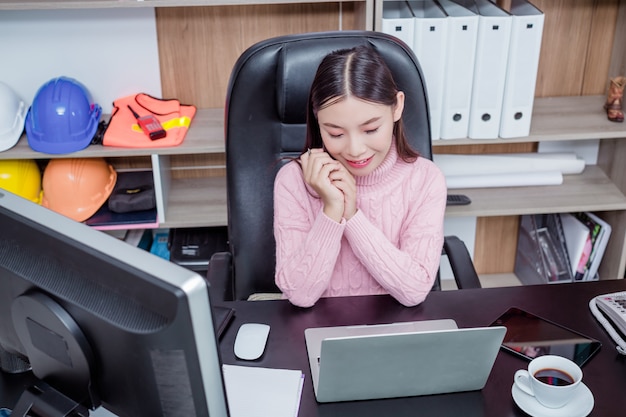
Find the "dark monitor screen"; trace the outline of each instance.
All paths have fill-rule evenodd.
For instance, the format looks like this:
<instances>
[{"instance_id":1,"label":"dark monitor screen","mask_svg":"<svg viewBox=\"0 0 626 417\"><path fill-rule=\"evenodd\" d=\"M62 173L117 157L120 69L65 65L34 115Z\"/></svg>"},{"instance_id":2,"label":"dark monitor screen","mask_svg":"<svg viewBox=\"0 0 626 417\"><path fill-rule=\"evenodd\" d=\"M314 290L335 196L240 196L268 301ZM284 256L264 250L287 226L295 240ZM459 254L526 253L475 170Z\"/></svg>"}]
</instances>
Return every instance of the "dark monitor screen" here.
<instances>
[{"instance_id":1,"label":"dark monitor screen","mask_svg":"<svg viewBox=\"0 0 626 417\"><path fill-rule=\"evenodd\" d=\"M13 412L27 408L52 409L41 414L60 415L83 415L57 413L48 398L57 395L89 410L102 406L121 417L190 416L225 417L228 413L217 342L214 330L206 280L198 274L0 189L0 367L6 372L31 371L40 383L25 392Z\"/></svg>"}]
</instances>

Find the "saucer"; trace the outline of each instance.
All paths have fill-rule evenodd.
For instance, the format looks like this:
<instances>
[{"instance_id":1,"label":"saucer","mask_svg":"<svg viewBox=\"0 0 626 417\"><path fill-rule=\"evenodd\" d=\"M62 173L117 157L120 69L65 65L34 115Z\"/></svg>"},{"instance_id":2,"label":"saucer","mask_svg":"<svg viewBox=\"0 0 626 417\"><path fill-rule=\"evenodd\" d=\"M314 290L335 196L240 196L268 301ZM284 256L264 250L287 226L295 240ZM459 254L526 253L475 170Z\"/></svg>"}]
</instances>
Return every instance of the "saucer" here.
<instances>
[{"instance_id":1,"label":"saucer","mask_svg":"<svg viewBox=\"0 0 626 417\"><path fill-rule=\"evenodd\" d=\"M513 384L512 389L512 395L515 402L521 410L533 417L585 417L591 412L594 406L594 398L592 393L586 385L581 382L575 393L572 401L560 408L550 408L546 407L537 401L534 397L527 394Z\"/></svg>"}]
</instances>

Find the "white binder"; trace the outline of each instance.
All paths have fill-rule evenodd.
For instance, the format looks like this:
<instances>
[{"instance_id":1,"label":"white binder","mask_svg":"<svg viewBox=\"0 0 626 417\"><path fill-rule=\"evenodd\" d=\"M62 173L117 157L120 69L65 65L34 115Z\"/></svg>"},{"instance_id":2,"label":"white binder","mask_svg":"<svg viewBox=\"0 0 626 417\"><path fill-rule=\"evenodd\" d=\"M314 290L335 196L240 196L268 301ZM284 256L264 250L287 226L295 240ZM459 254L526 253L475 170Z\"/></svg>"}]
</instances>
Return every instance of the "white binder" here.
<instances>
[{"instance_id":1,"label":"white binder","mask_svg":"<svg viewBox=\"0 0 626 417\"><path fill-rule=\"evenodd\" d=\"M503 138L508 138L528 136L530 132L532 113L544 22L544 14L527 0L511 0L512 28L502 109L502 115L499 136Z\"/></svg>"},{"instance_id":2,"label":"white binder","mask_svg":"<svg viewBox=\"0 0 626 417\"><path fill-rule=\"evenodd\" d=\"M392 35L405 42L411 49L413 48L414 30L414 20L411 10L406 1L383 1L382 32L388 34Z\"/></svg>"},{"instance_id":3,"label":"white binder","mask_svg":"<svg viewBox=\"0 0 626 417\"><path fill-rule=\"evenodd\" d=\"M469 125L469 116L474 69L478 22L478 16L466 8L450 0L437 0L448 16L448 35L442 106L441 139L450 139L467 138Z\"/></svg>"},{"instance_id":4,"label":"white binder","mask_svg":"<svg viewBox=\"0 0 626 417\"><path fill-rule=\"evenodd\" d=\"M418 59L426 81L431 123L431 140L440 139L440 135L445 64L445 52L447 48L448 23L447 16L441 7L433 0L408 0L414 17L414 34L413 49Z\"/></svg>"},{"instance_id":5,"label":"white binder","mask_svg":"<svg viewBox=\"0 0 626 417\"><path fill-rule=\"evenodd\" d=\"M469 130L468 138L477 139L497 139L499 135L502 105L505 83L512 19L510 14L488 0L472 0L460 3L479 15L479 20L476 47L476 54L470 111Z\"/></svg>"}]
</instances>

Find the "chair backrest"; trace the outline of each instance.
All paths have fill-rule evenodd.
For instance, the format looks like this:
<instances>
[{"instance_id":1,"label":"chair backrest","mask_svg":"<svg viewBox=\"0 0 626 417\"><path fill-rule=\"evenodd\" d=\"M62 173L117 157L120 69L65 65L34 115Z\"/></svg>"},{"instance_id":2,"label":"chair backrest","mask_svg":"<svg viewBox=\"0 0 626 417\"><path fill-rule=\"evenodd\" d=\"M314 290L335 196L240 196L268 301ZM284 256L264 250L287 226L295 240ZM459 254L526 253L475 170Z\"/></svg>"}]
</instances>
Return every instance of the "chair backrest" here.
<instances>
[{"instance_id":1,"label":"chair backrest","mask_svg":"<svg viewBox=\"0 0 626 417\"><path fill-rule=\"evenodd\" d=\"M432 158L429 115L425 82L418 61L409 47L394 37L379 32L361 31L338 31L290 35L269 39L253 45L242 54L234 66L228 86L225 110L225 123L229 246L233 257L234 299L244 299L253 293L278 291L273 279L275 271L275 242L273 232L273 186L276 173L285 162L284 157L297 156L303 150L306 134L306 108L310 86L321 59L330 52L363 44L370 44L380 53L391 70L400 90L404 91L406 96L403 120L409 142L423 157Z\"/></svg>"}]
</instances>

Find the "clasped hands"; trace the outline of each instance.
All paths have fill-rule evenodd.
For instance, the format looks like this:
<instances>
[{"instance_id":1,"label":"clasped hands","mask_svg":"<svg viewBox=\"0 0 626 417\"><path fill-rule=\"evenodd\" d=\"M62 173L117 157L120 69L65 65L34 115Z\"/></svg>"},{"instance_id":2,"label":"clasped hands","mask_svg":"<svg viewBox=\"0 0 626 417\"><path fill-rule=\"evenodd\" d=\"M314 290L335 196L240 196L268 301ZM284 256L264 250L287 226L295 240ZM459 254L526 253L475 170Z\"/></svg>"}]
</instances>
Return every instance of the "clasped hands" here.
<instances>
[{"instance_id":1,"label":"clasped hands","mask_svg":"<svg viewBox=\"0 0 626 417\"><path fill-rule=\"evenodd\" d=\"M330 218L338 222L345 218L347 220L351 218L357 211L356 202L356 182L353 175L349 172L345 166L338 161L332 158L327 152L322 149L316 148L302 154L300 158L300 162L303 172L305 182L315 190L322 200L324 213Z\"/></svg>"}]
</instances>

